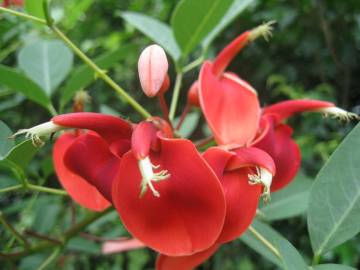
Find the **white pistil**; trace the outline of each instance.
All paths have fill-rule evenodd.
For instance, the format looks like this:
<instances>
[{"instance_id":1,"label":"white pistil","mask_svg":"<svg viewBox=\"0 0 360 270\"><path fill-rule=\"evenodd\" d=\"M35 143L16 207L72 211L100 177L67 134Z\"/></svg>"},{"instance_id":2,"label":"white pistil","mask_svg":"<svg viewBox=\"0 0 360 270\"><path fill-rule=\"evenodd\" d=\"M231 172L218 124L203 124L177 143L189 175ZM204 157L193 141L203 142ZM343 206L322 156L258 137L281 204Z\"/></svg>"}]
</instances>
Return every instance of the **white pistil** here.
<instances>
[{"instance_id":1,"label":"white pistil","mask_svg":"<svg viewBox=\"0 0 360 270\"><path fill-rule=\"evenodd\" d=\"M337 107L326 107L328 108L324 108L317 110L324 114L324 117L331 116L340 120L348 122L349 121L353 119L360 120L360 118L357 114L349 112Z\"/></svg>"},{"instance_id":2,"label":"white pistil","mask_svg":"<svg viewBox=\"0 0 360 270\"><path fill-rule=\"evenodd\" d=\"M262 167L256 167L257 173L255 174L248 174L249 182L251 185L259 184L263 185L263 191L262 195L264 199L264 202L266 202L270 200L270 188L272 181L272 174L266 169Z\"/></svg>"},{"instance_id":3,"label":"white pistil","mask_svg":"<svg viewBox=\"0 0 360 270\"><path fill-rule=\"evenodd\" d=\"M249 38L250 41L254 41L256 39L260 36L263 36L267 42L272 35L273 26L271 26L277 22L273 20L272 20L257 27L252 30L251 31Z\"/></svg>"},{"instance_id":4,"label":"white pistil","mask_svg":"<svg viewBox=\"0 0 360 270\"><path fill-rule=\"evenodd\" d=\"M163 180L164 180L170 177L170 175L167 170L162 170L158 172L154 172L153 168L154 169L158 169L161 165L154 166L151 162L149 157L148 156L143 159L140 159L138 162L139 167L141 175L142 175L141 188L140 197L142 197L145 193L146 192L148 187L149 187L155 197L160 197L160 193L155 189L151 181L156 182Z\"/></svg>"},{"instance_id":5,"label":"white pistil","mask_svg":"<svg viewBox=\"0 0 360 270\"><path fill-rule=\"evenodd\" d=\"M42 136L50 134L58 131L64 129L64 127L55 124L51 121L44 123L33 127L28 129L22 129L18 131L8 138L10 138L10 139L14 138L19 135L24 134L26 138L31 138L32 142L34 146L41 146L45 143L39 138Z\"/></svg>"}]
</instances>

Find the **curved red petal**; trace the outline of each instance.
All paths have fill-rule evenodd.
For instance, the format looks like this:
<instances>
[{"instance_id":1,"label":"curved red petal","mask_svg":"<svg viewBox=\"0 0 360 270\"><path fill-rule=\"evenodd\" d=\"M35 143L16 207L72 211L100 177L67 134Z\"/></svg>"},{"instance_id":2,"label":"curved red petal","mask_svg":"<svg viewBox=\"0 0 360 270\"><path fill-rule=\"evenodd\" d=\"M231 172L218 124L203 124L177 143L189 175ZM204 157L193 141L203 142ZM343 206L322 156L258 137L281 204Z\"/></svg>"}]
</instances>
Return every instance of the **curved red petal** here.
<instances>
[{"instance_id":1,"label":"curved red petal","mask_svg":"<svg viewBox=\"0 0 360 270\"><path fill-rule=\"evenodd\" d=\"M158 255L156 262L156 270L191 270L200 265L204 262L216 252L220 245L216 244L203 251L187 256L169 256L161 254Z\"/></svg>"},{"instance_id":2,"label":"curved red petal","mask_svg":"<svg viewBox=\"0 0 360 270\"><path fill-rule=\"evenodd\" d=\"M236 154L228 163L226 167L226 171L235 170L240 168L258 166L262 167L266 169L274 176L276 172L276 167L273 158L266 152L260 149L253 147L243 147L232 150Z\"/></svg>"},{"instance_id":3,"label":"curved red petal","mask_svg":"<svg viewBox=\"0 0 360 270\"><path fill-rule=\"evenodd\" d=\"M59 180L61 184L75 202L79 204L84 207L94 211L102 211L111 205L100 193L93 185L89 184L86 180L70 171L64 164L64 156L67 150L77 138L73 133L68 132L61 135L56 141L54 147L53 154L53 158L55 170Z\"/></svg>"},{"instance_id":4,"label":"curved red petal","mask_svg":"<svg viewBox=\"0 0 360 270\"><path fill-rule=\"evenodd\" d=\"M131 147L134 154L137 159L142 159L149 155L150 149L151 149L151 145L155 143L157 139L157 135L156 135L158 130L155 127L151 122L143 121L142 120L134 129L134 131L132 135L131 142Z\"/></svg>"},{"instance_id":5,"label":"curved red petal","mask_svg":"<svg viewBox=\"0 0 360 270\"><path fill-rule=\"evenodd\" d=\"M235 156L235 153L222 149L218 147L210 147L203 153L203 157L210 166L215 173L219 179L221 179L225 170L226 167L229 160Z\"/></svg>"},{"instance_id":6,"label":"curved red petal","mask_svg":"<svg viewBox=\"0 0 360 270\"><path fill-rule=\"evenodd\" d=\"M255 148L242 148L237 150L236 153L224 150L217 147L213 147L208 149L203 155L204 158L217 174L224 189L226 204L226 214L224 226L221 234L218 239L217 243L224 243L232 240L238 237L248 228L256 214L257 205L262 191L262 186L249 184L248 174L253 173L246 167L257 165L263 166L273 172L274 166L272 159L264 152ZM270 164L266 162L269 158ZM262 161L263 156L266 161Z\"/></svg>"},{"instance_id":7,"label":"curved red petal","mask_svg":"<svg viewBox=\"0 0 360 270\"><path fill-rule=\"evenodd\" d=\"M118 117L98 113L86 112L79 113L71 113L59 115L52 118L53 122L58 125L71 128L86 129L94 131L110 144L120 139L130 139L132 132L132 127L130 123Z\"/></svg>"},{"instance_id":8,"label":"curved red petal","mask_svg":"<svg viewBox=\"0 0 360 270\"><path fill-rule=\"evenodd\" d=\"M174 256L189 255L206 249L214 243L221 232L225 215L225 200L221 185L215 174L199 154L194 146L190 141L181 139L166 139L162 138L160 152L151 151L150 158L153 164L160 165L160 170L168 170L171 175L168 179L153 183L155 187L160 193L160 197L155 197L149 190L140 198L141 175L139 171L138 164L132 152L125 154L121 163L119 176L113 186L113 201L126 228L137 238L151 248L163 254Z\"/></svg>"},{"instance_id":9,"label":"curved red petal","mask_svg":"<svg viewBox=\"0 0 360 270\"><path fill-rule=\"evenodd\" d=\"M277 103L263 108L263 114L266 115L270 115L270 114L275 116L277 122L280 122L288 118L297 113L320 110L324 108L331 107L335 107L335 104L326 101L306 99L301 99L297 100L289 100Z\"/></svg>"},{"instance_id":10,"label":"curved red petal","mask_svg":"<svg viewBox=\"0 0 360 270\"><path fill-rule=\"evenodd\" d=\"M250 31L246 31L240 35L236 38L220 52L214 61L213 67L212 69L213 73L217 76L220 76L229 64L231 61L242 48L248 43L248 39L249 35L251 32Z\"/></svg>"},{"instance_id":11,"label":"curved red petal","mask_svg":"<svg viewBox=\"0 0 360 270\"><path fill-rule=\"evenodd\" d=\"M276 173L272 181L271 192L274 192L286 186L294 178L300 167L301 161L301 154L298 146L292 138L292 129L288 126L283 124L279 124L275 126L269 118L268 124L270 128L268 128L266 134L258 141L252 146L254 146L264 150L273 157L276 167Z\"/></svg>"},{"instance_id":12,"label":"curved red petal","mask_svg":"<svg viewBox=\"0 0 360 270\"><path fill-rule=\"evenodd\" d=\"M199 95L201 107L203 111L208 124L213 133L216 141L220 144L238 143L236 144L244 145L254 138L259 124L260 116L260 108L258 98L256 92L240 79L232 74L225 74L218 78L212 73L212 64L209 62L205 62L201 70L200 77L200 88Z\"/></svg>"},{"instance_id":13,"label":"curved red petal","mask_svg":"<svg viewBox=\"0 0 360 270\"><path fill-rule=\"evenodd\" d=\"M221 234L218 239L218 243L225 243L233 240L239 237L248 227L252 222L256 214L256 211L262 191L262 185L252 185L249 183L248 174L252 172L246 168L234 171L226 172L221 180L225 194L226 204L226 216L224 226Z\"/></svg>"},{"instance_id":14,"label":"curved red petal","mask_svg":"<svg viewBox=\"0 0 360 270\"><path fill-rule=\"evenodd\" d=\"M101 194L109 201L112 202L111 194L112 184L116 175L119 171L120 163L120 159L116 157L110 152L107 143L102 138L97 135L87 134L83 134L77 138L77 139L73 144L69 146L64 156L64 163L66 167L74 173L85 179L89 183L98 189Z\"/></svg>"}]
</instances>

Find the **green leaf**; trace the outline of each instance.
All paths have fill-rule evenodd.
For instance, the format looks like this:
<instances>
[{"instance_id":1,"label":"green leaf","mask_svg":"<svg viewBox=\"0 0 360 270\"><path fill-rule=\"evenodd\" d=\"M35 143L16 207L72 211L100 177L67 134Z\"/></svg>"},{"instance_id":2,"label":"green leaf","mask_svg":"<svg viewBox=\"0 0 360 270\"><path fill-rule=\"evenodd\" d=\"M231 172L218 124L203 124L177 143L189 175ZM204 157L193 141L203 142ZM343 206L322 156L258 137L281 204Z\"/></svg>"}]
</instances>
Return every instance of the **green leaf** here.
<instances>
[{"instance_id":1,"label":"green leaf","mask_svg":"<svg viewBox=\"0 0 360 270\"><path fill-rule=\"evenodd\" d=\"M65 78L71 69L73 61L73 55L69 48L61 42L56 40L39 40L26 46L20 50L18 57L18 62L19 66L26 74L30 78L40 86L49 97Z\"/></svg>"},{"instance_id":2,"label":"green leaf","mask_svg":"<svg viewBox=\"0 0 360 270\"><path fill-rule=\"evenodd\" d=\"M203 41L202 44L205 48L208 47L218 34L222 32L231 22L235 20L238 15L247 7L252 3L255 1L253 0L234 0L232 4L226 13L222 18L221 20L206 37Z\"/></svg>"},{"instance_id":3,"label":"green leaf","mask_svg":"<svg viewBox=\"0 0 360 270\"><path fill-rule=\"evenodd\" d=\"M292 183L284 189L280 191L271 194L271 200L268 204L264 205L260 208L261 211L264 215L267 220L277 220L284 219L295 216L299 215L307 211L308 204L308 200L310 192L312 181L300 172Z\"/></svg>"},{"instance_id":4,"label":"green leaf","mask_svg":"<svg viewBox=\"0 0 360 270\"><path fill-rule=\"evenodd\" d=\"M270 251L268 247L267 247L260 241L248 230L239 238L247 245L255 251L260 254L264 257L269 260L273 263L280 267L282 267L282 261ZM273 229L269 226L255 219L252 224L252 227L256 229L266 240L273 244L274 244L276 239L278 239L278 237L281 237L280 234Z\"/></svg>"},{"instance_id":5,"label":"green leaf","mask_svg":"<svg viewBox=\"0 0 360 270\"><path fill-rule=\"evenodd\" d=\"M193 111L195 112L188 113L178 132L181 136L186 138L190 137L192 133L193 133L197 126L200 118L200 113L197 111ZM179 117L174 120L175 126L176 126L180 119L180 117Z\"/></svg>"},{"instance_id":6,"label":"green leaf","mask_svg":"<svg viewBox=\"0 0 360 270\"><path fill-rule=\"evenodd\" d=\"M284 238L282 237L278 237L278 238L275 242L278 250L280 253L283 264L283 269L288 270L308 270L308 267L304 260L295 247L288 241Z\"/></svg>"},{"instance_id":7,"label":"green leaf","mask_svg":"<svg viewBox=\"0 0 360 270\"><path fill-rule=\"evenodd\" d=\"M13 140L8 139L8 137L12 135L12 132L6 124L0 120L0 160L3 160L7 155L10 150L15 144Z\"/></svg>"},{"instance_id":8,"label":"green leaf","mask_svg":"<svg viewBox=\"0 0 360 270\"><path fill-rule=\"evenodd\" d=\"M0 85L3 85L14 91L21 93L31 100L46 108L50 111L49 107L52 107L50 99L46 95L40 87L31 80L16 70L2 65L0 65Z\"/></svg>"},{"instance_id":9,"label":"green leaf","mask_svg":"<svg viewBox=\"0 0 360 270\"><path fill-rule=\"evenodd\" d=\"M311 190L309 201L308 220L308 226L312 247L315 254L319 255L346 241L356 235L360 230L360 184L359 180L360 170L359 162L360 158L360 124L358 124L348 136L343 141L320 171Z\"/></svg>"},{"instance_id":10,"label":"green leaf","mask_svg":"<svg viewBox=\"0 0 360 270\"><path fill-rule=\"evenodd\" d=\"M185 56L191 52L218 24L229 8L233 1L234 0L199 0L195 1L191 0L182 0L177 6L172 16L171 23L175 38L182 50L182 54Z\"/></svg>"},{"instance_id":11,"label":"green leaf","mask_svg":"<svg viewBox=\"0 0 360 270\"><path fill-rule=\"evenodd\" d=\"M59 197L47 195L43 195L36 200L34 208L35 219L32 225L32 229L40 233L49 233L55 227L57 223L57 219L60 213L61 209L61 198Z\"/></svg>"},{"instance_id":12,"label":"green leaf","mask_svg":"<svg viewBox=\"0 0 360 270\"><path fill-rule=\"evenodd\" d=\"M278 266L286 270L308 270L308 267L301 256L298 252L292 245L292 244L276 231L268 225L261 222L255 219L251 226L275 248L276 248L279 253L279 257L272 252L264 243L257 238L248 230L243 235L240 239L247 245L266 258Z\"/></svg>"},{"instance_id":13,"label":"green leaf","mask_svg":"<svg viewBox=\"0 0 360 270\"><path fill-rule=\"evenodd\" d=\"M17 106L22 103L25 99L25 98L23 95L19 94L15 94L5 100L1 102L0 103L0 112L3 111L11 109Z\"/></svg>"},{"instance_id":14,"label":"green leaf","mask_svg":"<svg viewBox=\"0 0 360 270\"><path fill-rule=\"evenodd\" d=\"M174 38L173 33L170 27L166 24L156 19L146 15L134 12L122 12L122 18L152 40L164 48L171 56L175 61L179 59L180 55L180 50Z\"/></svg>"},{"instance_id":15,"label":"green leaf","mask_svg":"<svg viewBox=\"0 0 360 270\"><path fill-rule=\"evenodd\" d=\"M74 93L79 90L83 89L92 83L95 79L95 75L93 70L87 64L83 64L72 71L70 77L67 81L64 88L61 91L60 107L62 107L73 98ZM116 50L111 52L108 52L102 55L95 59L95 63L102 69L107 69L111 67L125 57L134 50L135 50L136 46L132 45L123 46Z\"/></svg>"},{"instance_id":16,"label":"green leaf","mask_svg":"<svg viewBox=\"0 0 360 270\"><path fill-rule=\"evenodd\" d=\"M323 264L319 265L313 266L310 268L313 270L357 270L354 268L349 266L336 264Z\"/></svg>"},{"instance_id":17,"label":"green leaf","mask_svg":"<svg viewBox=\"0 0 360 270\"><path fill-rule=\"evenodd\" d=\"M10 161L18 166L23 169L26 169L28 165L38 150L40 148L38 148L33 145L31 140L27 140L18 144L10 150L6 157L6 160Z\"/></svg>"},{"instance_id":18,"label":"green leaf","mask_svg":"<svg viewBox=\"0 0 360 270\"><path fill-rule=\"evenodd\" d=\"M25 11L29 14L33 16L38 17L44 19L45 19L45 17L43 9L42 0L26 0L25 3Z\"/></svg>"}]
</instances>

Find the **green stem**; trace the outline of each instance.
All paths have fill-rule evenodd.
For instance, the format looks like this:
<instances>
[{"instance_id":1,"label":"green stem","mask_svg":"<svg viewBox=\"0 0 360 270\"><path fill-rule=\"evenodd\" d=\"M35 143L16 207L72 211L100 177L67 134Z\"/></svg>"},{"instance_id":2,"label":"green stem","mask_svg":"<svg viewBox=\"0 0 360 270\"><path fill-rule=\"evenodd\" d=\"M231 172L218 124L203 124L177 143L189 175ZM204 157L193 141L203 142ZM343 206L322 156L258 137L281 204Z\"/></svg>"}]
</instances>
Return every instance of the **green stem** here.
<instances>
[{"instance_id":1,"label":"green stem","mask_svg":"<svg viewBox=\"0 0 360 270\"><path fill-rule=\"evenodd\" d=\"M0 11L8 13L25 19L36 22L46 25L46 21L40 18L36 17L20 12L11 9L3 8L5 7L0 7Z\"/></svg>"},{"instance_id":2,"label":"green stem","mask_svg":"<svg viewBox=\"0 0 360 270\"><path fill-rule=\"evenodd\" d=\"M91 213L86 216L83 220L75 225L65 232L62 239L58 239L58 242L50 242L46 240L42 241L36 245L30 247L26 250L18 252L10 253L0 253L0 258L7 260L13 260L39 252L45 250L47 250L53 247L63 246L66 242L80 232L87 226L100 218L111 211L114 208L109 208L104 211L99 213Z\"/></svg>"},{"instance_id":3,"label":"green stem","mask_svg":"<svg viewBox=\"0 0 360 270\"><path fill-rule=\"evenodd\" d=\"M183 74L181 70L177 75L176 78L172 99L170 108L169 119L173 122L175 115L178 102L180 92L182 81Z\"/></svg>"},{"instance_id":4,"label":"green stem","mask_svg":"<svg viewBox=\"0 0 360 270\"><path fill-rule=\"evenodd\" d=\"M253 235L253 236L263 243L274 255L280 259L282 259L279 251L265 238L253 227L251 226L250 225L248 229Z\"/></svg>"},{"instance_id":5,"label":"green stem","mask_svg":"<svg viewBox=\"0 0 360 270\"><path fill-rule=\"evenodd\" d=\"M182 70L183 73L186 73L200 65L201 65L204 60L204 58L205 57L201 56L195 60L184 67Z\"/></svg>"},{"instance_id":6,"label":"green stem","mask_svg":"<svg viewBox=\"0 0 360 270\"><path fill-rule=\"evenodd\" d=\"M136 101L121 87L113 80L107 75L105 70L103 70L99 67L86 55L66 36L55 26L51 25L49 26L56 35L67 44L69 48L73 50L76 55L85 63L94 70L96 76L100 78L104 81L112 88L117 92L124 101L128 103L140 114L145 118L151 117L151 114L148 112Z\"/></svg>"},{"instance_id":7,"label":"green stem","mask_svg":"<svg viewBox=\"0 0 360 270\"><path fill-rule=\"evenodd\" d=\"M3 193L12 191L17 190L23 188L23 185L17 185L9 187L1 189L0 188L0 193Z\"/></svg>"},{"instance_id":8,"label":"green stem","mask_svg":"<svg viewBox=\"0 0 360 270\"><path fill-rule=\"evenodd\" d=\"M312 265L316 265L319 264L321 257L321 255L316 253L313 258Z\"/></svg>"},{"instance_id":9,"label":"green stem","mask_svg":"<svg viewBox=\"0 0 360 270\"><path fill-rule=\"evenodd\" d=\"M108 84L111 88L117 92L124 101L128 103L140 114L145 118L151 117L151 114L144 108L135 100L121 87L113 80L106 74L106 72L99 67L85 54L59 29L54 25L52 19L49 17L46 4L44 4L45 13L48 17L48 21L32 16L5 8L0 7L0 11L6 12L17 16L26 19L45 24L68 46L81 60L94 70L96 76L100 78ZM53 110L51 113L55 113Z\"/></svg>"},{"instance_id":10,"label":"green stem","mask_svg":"<svg viewBox=\"0 0 360 270\"><path fill-rule=\"evenodd\" d=\"M59 247L55 249L51 254L37 269L38 270L43 270L47 268L58 256L60 254L61 248L59 248Z\"/></svg>"},{"instance_id":11,"label":"green stem","mask_svg":"<svg viewBox=\"0 0 360 270\"><path fill-rule=\"evenodd\" d=\"M28 184L27 187L28 189L37 191L44 192L52 194L66 196L68 195L67 192L64 191L59 189L50 188L36 185L30 184Z\"/></svg>"},{"instance_id":12,"label":"green stem","mask_svg":"<svg viewBox=\"0 0 360 270\"><path fill-rule=\"evenodd\" d=\"M9 230L19 243L21 244L27 249L29 248L29 244L25 238L7 221L4 215L0 211L0 223L3 224L4 227Z\"/></svg>"}]
</instances>

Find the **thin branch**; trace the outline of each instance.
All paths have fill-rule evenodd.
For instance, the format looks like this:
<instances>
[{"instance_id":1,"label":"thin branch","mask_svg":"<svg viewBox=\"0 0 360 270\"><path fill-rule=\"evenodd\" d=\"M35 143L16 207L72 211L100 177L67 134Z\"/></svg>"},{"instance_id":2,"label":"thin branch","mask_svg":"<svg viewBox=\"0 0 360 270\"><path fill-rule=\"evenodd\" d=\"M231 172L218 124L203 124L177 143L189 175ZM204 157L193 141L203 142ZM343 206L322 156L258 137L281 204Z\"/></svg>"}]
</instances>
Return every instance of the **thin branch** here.
<instances>
[{"instance_id":1,"label":"thin branch","mask_svg":"<svg viewBox=\"0 0 360 270\"><path fill-rule=\"evenodd\" d=\"M19 243L21 244L27 249L29 248L29 244L27 240L7 221L4 215L0 211L0 223L3 224L4 227L9 230Z\"/></svg>"},{"instance_id":2,"label":"thin branch","mask_svg":"<svg viewBox=\"0 0 360 270\"><path fill-rule=\"evenodd\" d=\"M13 186L5 188L0 189L0 193L3 193L13 191L18 190L23 188L23 185L17 185Z\"/></svg>"},{"instance_id":3,"label":"thin branch","mask_svg":"<svg viewBox=\"0 0 360 270\"><path fill-rule=\"evenodd\" d=\"M5 7L0 7L0 11L8 13L31 21L40 23L46 25L46 21L40 18L33 16L20 12L11 9L3 8Z\"/></svg>"},{"instance_id":4,"label":"thin branch","mask_svg":"<svg viewBox=\"0 0 360 270\"><path fill-rule=\"evenodd\" d=\"M58 247L54 249L54 250L51 254L37 269L38 270L43 270L47 268L58 256L60 254L61 248Z\"/></svg>"},{"instance_id":5,"label":"thin branch","mask_svg":"<svg viewBox=\"0 0 360 270\"><path fill-rule=\"evenodd\" d=\"M63 242L57 239L39 233L31 230L25 230L24 233L25 234L32 237L48 241L62 246Z\"/></svg>"},{"instance_id":6,"label":"thin branch","mask_svg":"<svg viewBox=\"0 0 360 270\"><path fill-rule=\"evenodd\" d=\"M58 189L50 188L36 185L30 184L28 184L27 187L28 189L36 191L44 192L57 195L66 196L69 194L66 191Z\"/></svg>"}]
</instances>

